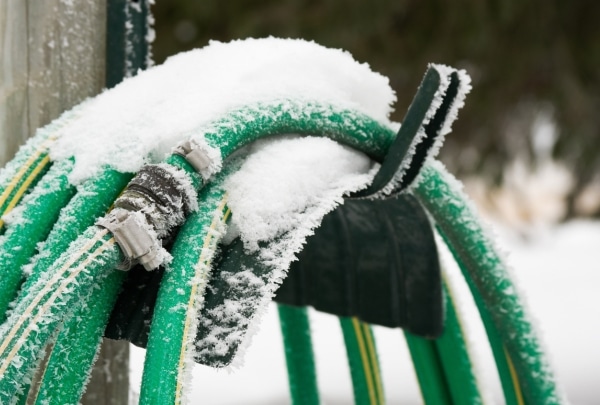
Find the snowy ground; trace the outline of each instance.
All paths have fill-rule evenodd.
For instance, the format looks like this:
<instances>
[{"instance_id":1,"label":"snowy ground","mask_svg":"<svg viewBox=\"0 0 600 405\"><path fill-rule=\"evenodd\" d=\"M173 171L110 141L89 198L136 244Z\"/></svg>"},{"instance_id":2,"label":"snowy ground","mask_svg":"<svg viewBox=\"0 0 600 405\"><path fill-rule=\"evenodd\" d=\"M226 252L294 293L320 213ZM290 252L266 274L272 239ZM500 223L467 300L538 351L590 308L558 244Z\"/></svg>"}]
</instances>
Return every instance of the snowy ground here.
<instances>
[{"instance_id":1,"label":"snowy ground","mask_svg":"<svg viewBox=\"0 0 600 405\"><path fill-rule=\"evenodd\" d=\"M526 292L531 311L536 319L559 377L572 404L596 404L600 394L600 349L597 345L600 340L600 222L577 221L554 227L534 230L525 235L504 230L500 231L500 242L511 252L510 257L522 290ZM224 404L289 404L284 358L276 312L271 308L246 355L244 367L232 373L215 371L201 366L195 366L191 403ZM313 312L313 328L320 386L324 402L331 405L352 403L350 379L346 365L341 333L334 317ZM382 366L387 399L390 404L419 404L421 401L411 364L401 333L396 330L377 328L376 335ZM501 403L489 352L483 343L483 333L474 316L468 314L468 326L481 366L481 373L496 403ZM132 355L132 387L139 387L144 351L135 348ZM462 305L469 309L469 300L463 300Z\"/></svg>"}]
</instances>

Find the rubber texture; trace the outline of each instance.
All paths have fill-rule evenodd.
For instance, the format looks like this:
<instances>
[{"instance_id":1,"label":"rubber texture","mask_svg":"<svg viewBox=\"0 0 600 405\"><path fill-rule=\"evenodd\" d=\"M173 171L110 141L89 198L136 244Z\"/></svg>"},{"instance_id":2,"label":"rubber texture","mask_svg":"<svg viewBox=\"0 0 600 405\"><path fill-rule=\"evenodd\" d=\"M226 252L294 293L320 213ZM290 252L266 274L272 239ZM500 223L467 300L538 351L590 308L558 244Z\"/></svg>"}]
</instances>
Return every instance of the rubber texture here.
<instances>
[{"instance_id":1,"label":"rubber texture","mask_svg":"<svg viewBox=\"0 0 600 405\"><path fill-rule=\"evenodd\" d=\"M54 165L47 175L42 179L35 191L28 195L22 205L22 209L10 224L6 232L0 239L0 249L3 253L0 257L0 286L0 319L3 319L9 303L14 299L23 279L21 268L36 251L37 244L45 239L58 218L60 211L68 202L75 192L75 188L68 183L67 176L72 166L72 161L67 160Z\"/></svg>"}]
</instances>

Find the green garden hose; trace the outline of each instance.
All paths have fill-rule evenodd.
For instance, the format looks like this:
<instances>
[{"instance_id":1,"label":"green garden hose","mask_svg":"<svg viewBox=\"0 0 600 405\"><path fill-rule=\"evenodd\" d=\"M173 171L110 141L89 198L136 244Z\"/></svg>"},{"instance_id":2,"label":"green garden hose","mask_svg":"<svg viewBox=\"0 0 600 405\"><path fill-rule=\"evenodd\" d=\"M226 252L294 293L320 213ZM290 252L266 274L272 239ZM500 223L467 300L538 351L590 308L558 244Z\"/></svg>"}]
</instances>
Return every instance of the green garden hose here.
<instances>
[{"instance_id":1,"label":"green garden hose","mask_svg":"<svg viewBox=\"0 0 600 405\"><path fill-rule=\"evenodd\" d=\"M446 283L444 283L445 315L445 322L444 331L440 337L434 340L425 339L406 332L405 337L412 359L424 402L428 405L446 404L463 405L479 404L483 403L465 341L460 323L450 291Z\"/></svg>"},{"instance_id":2,"label":"green garden hose","mask_svg":"<svg viewBox=\"0 0 600 405\"><path fill-rule=\"evenodd\" d=\"M291 399L293 405L316 405L320 404L315 363L308 314L308 309L305 307L298 307L282 304L278 304L278 311L283 339Z\"/></svg>"},{"instance_id":3,"label":"green garden hose","mask_svg":"<svg viewBox=\"0 0 600 405\"><path fill-rule=\"evenodd\" d=\"M339 317L345 342L353 385L354 396L356 404L380 405L385 404L385 400L382 383L379 363L376 350L374 337L371 328L368 324L362 322L356 318Z\"/></svg>"},{"instance_id":4,"label":"green garden hose","mask_svg":"<svg viewBox=\"0 0 600 405\"><path fill-rule=\"evenodd\" d=\"M480 312L489 314L508 355L508 360L499 358L496 350L496 362L508 362L513 364L526 404L558 404L562 402L561 394L557 390L556 383L532 325L528 318L522 303L509 276L504 262L482 228L479 220L468 203L456 180L450 176L439 163L424 168L419 182L414 190L415 194L434 219L439 230L458 262L472 292L475 297L480 294L482 300L475 300L478 305L485 305Z\"/></svg>"},{"instance_id":5,"label":"green garden hose","mask_svg":"<svg viewBox=\"0 0 600 405\"><path fill-rule=\"evenodd\" d=\"M125 272L111 272L102 287L94 289L86 301L94 305L77 305L72 316L66 322L57 338L48 361L37 397L37 403L46 403L77 404L87 381L88 373L84 371L91 368L109 315L124 278ZM44 273L45 269L53 263L60 254L67 249L69 244L101 215L105 213L132 176L107 169L101 175L82 184L79 191L62 211L60 217L45 243L43 252L35 260L31 276L26 281L24 291L28 290Z\"/></svg>"},{"instance_id":6,"label":"green garden hose","mask_svg":"<svg viewBox=\"0 0 600 405\"><path fill-rule=\"evenodd\" d=\"M95 227L89 229L70 246L70 250L64 253L53 265L27 297L19 302L13 313L2 326L0 333L0 403L10 403L37 364L41 351L50 340L62 318L62 314L67 313L79 302L83 302L93 288L99 288L108 274L123 257L114 239L107 230L101 230Z\"/></svg>"},{"instance_id":7,"label":"green garden hose","mask_svg":"<svg viewBox=\"0 0 600 405\"><path fill-rule=\"evenodd\" d=\"M404 334L411 356L424 403L428 405L451 405L453 404L448 383L444 374L442 365L434 341L421 338L406 332Z\"/></svg>"},{"instance_id":8,"label":"green garden hose","mask_svg":"<svg viewBox=\"0 0 600 405\"><path fill-rule=\"evenodd\" d=\"M517 297L511 293L512 285L506 276L502 263L481 231L473 215L461 196L434 166L425 166L414 192L434 218L446 241L455 254L476 297L481 293L482 316L487 310L509 356L503 362L514 365L525 400L531 404L560 402L553 380ZM173 249L173 261L162 282L151 331L142 389L141 403L178 404L183 396L187 362L193 358L194 323L217 244L228 215L225 196L221 186L222 176L217 176L211 185L202 190L200 197L201 207L183 226ZM59 323L69 319L79 302L86 302L109 276L117 264L123 262L124 256L108 231L91 226L58 259L54 256L66 248L51 235L47 244L61 246L47 259L53 263L46 272L34 270L34 276L19 298L12 314L0 330L0 403L11 403L37 363L40 351L51 339ZM317 103L285 100L242 108L189 134L192 140L218 152L222 161L214 161L211 176L220 170L220 164L237 149L262 137L290 133L321 135L361 150L381 162L394 138L394 131L359 113ZM434 379L441 381L439 395L432 403L460 403L459 396L452 388L458 380L448 380L447 366L456 361L443 342L427 345L411 341L413 354L422 352L417 361L429 358L436 363ZM98 318L99 323L88 330L91 344L80 352L88 357L78 364L89 364L89 353L94 349L103 314L112 305L107 298L96 313L80 312ZM4 207L12 208L20 198L18 191L29 187L0 181ZM341 321L353 328L355 342L360 331L364 343L369 343L370 331L363 325L356 326L352 320ZM72 342L75 325L68 323L60 343ZM179 156L171 156L168 163L189 170L187 163ZM43 401L55 392L51 384L42 389L38 400ZM368 394L370 403L383 403L383 396L375 390ZM16 162L6 173L23 178L31 177L18 170ZM61 400L69 404L79 391L70 393L65 392ZM112 297L110 287L103 292ZM45 257L39 257L37 263L44 263ZM197 178L193 187L201 188ZM30 165L41 165L42 159ZM61 348L56 355L66 353ZM120 284L115 275L114 284ZM82 386L80 380L73 385ZM57 162L56 166L69 163ZM371 378L374 387L376 378Z\"/></svg>"},{"instance_id":9,"label":"green garden hose","mask_svg":"<svg viewBox=\"0 0 600 405\"><path fill-rule=\"evenodd\" d=\"M198 131L210 146L219 150L223 158L229 156L236 150L261 138L274 135L289 134L324 136L362 151L377 161L381 161L396 135L392 129L359 112L353 111L322 103L293 100L282 100L277 102L265 103L260 103L235 110L190 135L193 137Z\"/></svg>"},{"instance_id":10,"label":"green garden hose","mask_svg":"<svg viewBox=\"0 0 600 405\"><path fill-rule=\"evenodd\" d=\"M163 277L157 300L149 338L143 376L140 400L140 404L178 404L182 401L184 380L193 360L193 347L196 318L209 279L212 262L217 252L217 246L224 234L225 225L231 213L226 204L226 196L220 181L215 181L202 191L200 198L202 205L199 211L191 216L180 231L172 250L173 260L169 270Z\"/></svg>"},{"instance_id":11,"label":"green garden hose","mask_svg":"<svg viewBox=\"0 0 600 405\"><path fill-rule=\"evenodd\" d=\"M461 324L452 296L452 292L447 283L444 283L445 315L445 321L444 332L439 338L434 340L435 348L438 354L442 369L446 379L450 396L454 405L469 405L482 404L483 402L478 385L477 379L473 371L473 365L471 361Z\"/></svg>"},{"instance_id":12,"label":"green garden hose","mask_svg":"<svg viewBox=\"0 0 600 405\"><path fill-rule=\"evenodd\" d=\"M54 165L33 192L26 197L18 216L0 239L0 249L3 253L0 257L0 283L3 287L0 291L0 319L3 319L9 304L14 298L23 278L21 268L35 252L38 243L46 238L59 215L61 208L66 205L75 192L75 188L69 185L67 176L72 166L72 161L66 160Z\"/></svg>"},{"instance_id":13,"label":"green garden hose","mask_svg":"<svg viewBox=\"0 0 600 405\"><path fill-rule=\"evenodd\" d=\"M71 405L78 405L90 376L91 370L102 340L103 333L111 311L126 274L120 271L111 271L101 285L94 288L90 295L83 300L61 330L52 348L51 354L44 370L35 402L36 405L54 404Z\"/></svg>"},{"instance_id":14,"label":"green garden hose","mask_svg":"<svg viewBox=\"0 0 600 405\"><path fill-rule=\"evenodd\" d=\"M19 203L22 198L41 178L52 164L48 155L48 149L57 138L61 130L79 114L80 106L63 114L61 118L38 130L35 136L29 139L18 151L14 158L5 165L0 171L0 234L4 229L4 221L2 217L8 213Z\"/></svg>"},{"instance_id":15,"label":"green garden hose","mask_svg":"<svg viewBox=\"0 0 600 405\"><path fill-rule=\"evenodd\" d=\"M218 149L222 158L226 158L237 149L253 141L267 136L291 133L295 133L328 136L340 142L354 146L380 159L382 158L394 135L393 131L365 116L348 110L340 110L328 105L304 103L288 100L283 102L248 107L235 111L204 129L204 139L209 146ZM191 288L188 284L190 275L181 274L182 280L168 281L178 273L174 270L166 274L162 281L148 344L148 351L141 393L141 402L162 404L179 403L181 395L185 351L185 342L188 338L185 332L186 318L185 311L193 300L189 294L177 295L176 288ZM207 198L199 198L203 203L203 221L214 222L213 211L222 205L222 200L211 195L210 203L206 209ZM192 255L188 248L176 248L187 244L180 244L173 247L174 264L184 260L178 259L178 255ZM171 344L181 345L181 340L166 336L184 336L184 349L174 351L173 346L168 349L161 345L166 341L176 342ZM186 267L195 267L198 251ZM173 308L181 308L181 313L176 319ZM185 238L185 227L180 232L179 238Z\"/></svg>"}]
</instances>

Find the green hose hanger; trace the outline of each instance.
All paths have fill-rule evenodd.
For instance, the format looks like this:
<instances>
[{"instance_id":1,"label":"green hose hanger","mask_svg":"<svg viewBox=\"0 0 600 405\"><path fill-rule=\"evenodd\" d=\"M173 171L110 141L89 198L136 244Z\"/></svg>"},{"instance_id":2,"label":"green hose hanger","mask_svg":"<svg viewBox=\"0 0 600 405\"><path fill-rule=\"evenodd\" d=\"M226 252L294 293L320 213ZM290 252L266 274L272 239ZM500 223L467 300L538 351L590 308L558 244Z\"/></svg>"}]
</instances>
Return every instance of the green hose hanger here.
<instances>
[{"instance_id":1,"label":"green hose hanger","mask_svg":"<svg viewBox=\"0 0 600 405\"><path fill-rule=\"evenodd\" d=\"M362 112L318 100L283 98L238 106L191 130L163 161L146 165L134 174L122 173L108 166L75 188L67 181L76 161L69 159L50 161L46 141L60 132L60 125L79 118L78 108L38 133L0 173L0 215L12 211L0 237L0 307L3 322L0 328L0 403L16 403L26 394L30 377L39 365L42 349L54 344L35 403L76 404L80 397L101 336L128 340L147 349L140 400L141 404L178 404L185 401L187 379L194 362L220 368L231 364L259 308L256 302L278 301L292 400L296 405L320 403L307 307L337 315L344 338L356 404L384 404L385 396L377 350L372 324L403 329L423 397L427 404L470 404L482 401L458 314L440 268L434 236L436 229L452 251L473 294L490 340L507 404L562 404L556 383L518 295L507 293L514 289L503 262L456 183L433 158L455 118L469 87L467 76L447 66L430 65L398 132ZM327 137L361 151L382 165L369 188L346 197L345 203L327 215L285 277L244 247L240 238L224 242L232 214L224 183L242 166L243 154L236 152L255 141L291 133ZM229 314L222 317L226 302Z\"/></svg>"}]
</instances>

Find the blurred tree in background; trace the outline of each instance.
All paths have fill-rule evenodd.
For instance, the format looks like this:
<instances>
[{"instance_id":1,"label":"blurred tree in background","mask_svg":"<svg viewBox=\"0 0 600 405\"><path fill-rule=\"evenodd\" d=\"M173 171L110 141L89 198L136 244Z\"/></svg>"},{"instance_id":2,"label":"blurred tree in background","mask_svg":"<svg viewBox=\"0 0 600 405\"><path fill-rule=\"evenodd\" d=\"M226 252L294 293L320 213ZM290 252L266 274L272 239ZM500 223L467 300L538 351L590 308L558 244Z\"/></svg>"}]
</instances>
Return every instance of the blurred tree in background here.
<instances>
[{"instance_id":1,"label":"blurred tree in background","mask_svg":"<svg viewBox=\"0 0 600 405\"><path fill-rule=\"evenodd\" d=\"M574 215L574 203L586 186L600 182L600 2L592 0L460 0L456 1L430 0L360 0L328 1L306 0L250 0L234 2L214 0L193 1L179 0L157 0L153 10L156 20L155 58L158 64L171 54L206 45L210 39L225 41L238 38L274 36L309 39L329 47L346 49L358 60L389 77L398 97L394 119L400 121L429 62L442 63L466 69L473 79L473 91L443 150L442 160L458 175L484 174L490 182L501 183L504 166L520 158L533 168L542 159L553 157L563 162L574 172L575 184L569 196L569 216ZM536 123L543 117L556 124L556 131L534 131Z\"/></svg>"}]
</instances>

